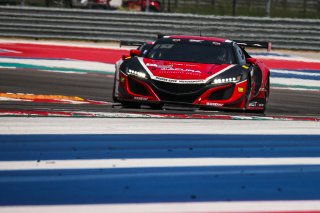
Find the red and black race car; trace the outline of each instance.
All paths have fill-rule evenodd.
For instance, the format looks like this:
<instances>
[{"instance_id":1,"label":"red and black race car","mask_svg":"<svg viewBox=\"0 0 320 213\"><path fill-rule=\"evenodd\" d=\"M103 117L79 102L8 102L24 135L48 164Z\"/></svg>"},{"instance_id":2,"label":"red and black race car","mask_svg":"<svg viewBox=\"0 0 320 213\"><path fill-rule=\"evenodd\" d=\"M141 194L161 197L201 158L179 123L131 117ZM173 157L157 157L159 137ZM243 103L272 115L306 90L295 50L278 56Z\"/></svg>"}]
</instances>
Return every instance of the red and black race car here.
<instances>
[{"instance_id":1,"label":"red and black race car","mask_svg":"<svg viewBox=\"0 0 320 213\"><path fill-rule=\"evenodd\" d=\"M270 73L268 68L260 61L250 56L244 49L247 46L269 48L271 45L267 42L238 42L220 38L193 36L164 36L151 43L145 43L137 49L130 51L130 56L124 56L123 59L117 62L116 67L113 94L114 101L130 107L138 107L142 104L153 106L163 106L164 104L189 105L200 108L225 109L239 109L249 111L264 112L268 101L270 84Z\"/></svg>"},{"instance_id":2,"label":"red and black race car","mask_svg":"<svg viewBox=\"0 0 320 213\"><path fill-rule=\"evenodd\" d=\"M144 0L124 0L122 4L123 7L128 8L132 10L144 11L148 10L150 12L161 12L162 8L161 7L160 1L156 0L148 0L150 1Z\"/></svg>"}]
</instances>

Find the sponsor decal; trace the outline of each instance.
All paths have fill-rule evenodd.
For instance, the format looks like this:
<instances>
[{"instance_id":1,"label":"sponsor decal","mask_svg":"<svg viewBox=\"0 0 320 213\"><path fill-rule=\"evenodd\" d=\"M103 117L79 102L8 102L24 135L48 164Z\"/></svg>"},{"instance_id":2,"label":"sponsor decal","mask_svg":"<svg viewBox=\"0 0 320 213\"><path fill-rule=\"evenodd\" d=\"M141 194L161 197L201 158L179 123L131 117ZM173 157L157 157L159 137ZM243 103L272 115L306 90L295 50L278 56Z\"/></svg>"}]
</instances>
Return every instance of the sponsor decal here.
<instances>
[{"instance_id":1,"label":"sponsor decal","mask_svg":"<svg viewBox=\"0 0 320 213\"><path fill-rule=\"evenodd\" d=\"M203 42L203 40L198 40L190 39L189 42Z\"/></svg>"},{"instance_id":2,"label":"sponsor decal","mask_svg":"<svg viewBox=\"0 0 320 213\"><path fill-rule=\"evenodd\" d=\"M197 73L201 74L201 71L199 70L188 69L180 68L174 68L173 65L160 65L148 63L147 62L146 66L159 68L162 71L169 71L184 72L188 72Z\"/></svg>"},{"instance_id":3,"label":"sponsor decal","mask_svg":"<svg viewBox=\"0 0 320 213\"><path fill-rule=\"evenodd\" d=\"M146 63L146 66L154 67L158 67L158 65L156 64Z\"/></svg>"},{"instance_id":4,"label":"sponsor decal","mask_svg":"<svg viewBox=\"0 0 320 213\"><path fill-rule=\"evenodd\" d=\"M173 65L161 65L157 66L159 69L164 70L173 69Z\"/></svg>"},{"instance_id":5,"label":"sponsor decal","mask_svg":"<svg viewBox=\"0 0 320 213\"><path fill-rule=\"evenodd\" d=\"M149 99L146 97L134 97L135 100L145 101Z\"/></svg>"},{"instance_id":6,"label":"sponsor decal","mask_svg":"<svg viewBox=\"0 0 320 213\"><path fill-rule=\"evenodd\" d=\"M161 69L172 69L173 67L173 65L160 65L148 63L147 62L146 66L155 67Z\"/></svg>"},{"instance_id":7,"label":"sponsor decal","mask_svg":"<svg viewBox=\"0 0 320 213\"><path fill-rule=\"evenodd\" d=\"M249 105L249 107L264 107L264 104L262 103L254 102L250 102Z\"/></svg>"},{"instance_id":8,"label":"sponsor decal","mask_svg":"<svg viewBox=\"0 0 320 213\"><path fill-rule=\"evenodd\" d=\"M161 68L160 71L176 72L184 73L189 74L187 73L201 74L201 71L197 70L188 69L178 68L174 68L170 67L172 68Z\"/></svg>"},{"instance_id":9,"label":"sponsor decal","mask_svg":"<svg viewBox=\"0 0 320 213\"><path fill-rule=\"evenodd\" d=\"M204 83L204 81L200 80L178 80L179 83Z\"/></svg>"},{"instance_id":10,"label":"sponsor decal","mask_svg":"<svg viewBox=\"0 0 320 213\"><path fill-rule=\"evenodd\" d=\"M211 106L221 107L225 104L217 103L207 102L206 105Z\"/></svg>"},{"instance_id":11,"label":"sponsor decal","mask_svg":"<svg viewBox=\"0 0 320 213\"><path fill-rule=\"evenodd\" d=\"M198 84L205 83L205 81L203 80L180 80L172 79L164 78L156 76L155 77L156 80L170 83L174 83L187 84Z\"/></svg>"},{"instance_id":12,"label":"sponsor decal","mask_svg":"<svg viewBox=\"0 0 320 213\"><path fill-rule=\"evenodd\" d=\"M172 83L176 83L179 81L174 79L169 79L156 76L156 78L155 76L156 80L167 82Z\"/></svg>"}]
</instances>

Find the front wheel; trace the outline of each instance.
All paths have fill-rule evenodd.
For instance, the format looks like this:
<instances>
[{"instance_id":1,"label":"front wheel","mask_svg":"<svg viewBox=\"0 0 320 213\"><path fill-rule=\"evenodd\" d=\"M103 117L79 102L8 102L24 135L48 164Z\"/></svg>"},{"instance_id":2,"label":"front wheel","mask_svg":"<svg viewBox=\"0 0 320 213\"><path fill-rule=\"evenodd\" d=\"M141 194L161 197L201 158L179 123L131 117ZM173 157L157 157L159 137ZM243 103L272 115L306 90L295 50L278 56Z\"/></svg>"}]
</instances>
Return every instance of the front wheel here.
<instances>
[{"instance_id":1,"label":"front wheel","mask_svg":"<svg viewBox=\"0 0 320 213\"><path fill-rule=\"evenodd\" d=\"M266 109L267 109L267 105L269 97L270 91L270 77L268 76L265 84L264 93L264 99L259 99L259 103L262 104L263 104L263 108L258 110L249 110L250 112L261 113L265 113ZM247 104L246 106L248 106Z\"/></svg>"},{"instance_id":2,"label":"front wheel","mask_svg":"<svg viewBox=\"0 0 320 213\"><path fill-rule=\"evenodd\" d=\"M265 93L264 91L265 98L263 110L260 112L263 112L263 114L266 110L269 98L270 92L270 78L268 75L267 80L265 86Z\"/></svg>"},{"instance_id":3,"label":"front wheel","mask_svg":"<svg viewBox=\"0 0 320 213\"><path fill-rule=\"evenodd\" d=\"M245 109L247 110L250 100L251 92L251 76L249 75L247 79L246 89L245 98Z\"/></svg>"},{"instance_id":4,"label":"front wheel","mask_svg":"<svg viewBox=\"0 0 320 213\"><path fill-rule=\"evenodd\" d=\"M113 87L112 96L113 102L118 102L118 100L115 94L116 90L116 82L117 84L116 79L116 74L115 72L114 79Z\"/></svg>"}]
</instances>

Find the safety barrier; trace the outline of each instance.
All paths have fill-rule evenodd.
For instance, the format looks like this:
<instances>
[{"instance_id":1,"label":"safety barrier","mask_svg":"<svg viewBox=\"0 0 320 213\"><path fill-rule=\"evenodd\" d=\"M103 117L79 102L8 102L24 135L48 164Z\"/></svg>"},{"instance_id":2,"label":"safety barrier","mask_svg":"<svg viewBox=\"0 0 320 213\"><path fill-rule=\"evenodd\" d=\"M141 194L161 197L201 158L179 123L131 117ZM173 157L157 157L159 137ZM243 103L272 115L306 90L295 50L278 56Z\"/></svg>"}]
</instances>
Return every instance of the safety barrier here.
<instances>
[{"instance_id":1,"label":"safety barrier","mask_svg":"<svg viewBox=\"0 0 320 213\"><path fill-rule=\"evenodd\" d=\"M0 6L0 36L5 37L22 37L40 39L65 39L80 40L103 41L117 41L121 40L144 41L150 41L155 39L157 34L183 34L222 37L237 40L271 41L274 48L310 50L320 50L320 20L300 19L263 18L241 17L219 16L206 16L186 14L152 13L113 11L95 10L28 7Z\"/></svg>"}]
</instances>

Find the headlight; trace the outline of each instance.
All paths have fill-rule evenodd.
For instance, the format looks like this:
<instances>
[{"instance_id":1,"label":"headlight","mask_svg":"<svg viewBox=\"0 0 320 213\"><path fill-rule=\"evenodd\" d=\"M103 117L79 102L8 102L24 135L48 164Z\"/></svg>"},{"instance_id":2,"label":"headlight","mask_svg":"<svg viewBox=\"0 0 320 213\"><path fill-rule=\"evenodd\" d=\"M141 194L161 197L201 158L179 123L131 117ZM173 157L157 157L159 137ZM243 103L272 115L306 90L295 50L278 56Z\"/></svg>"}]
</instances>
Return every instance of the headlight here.
<instances>
[{"instance_id":1,"label":"headlight","mask_svg":"<svg viewBox=\"0 0 320 213\"><path fill-rule=\"evenodd\" d=\"M143 72L137 71L131 69L127 69L127 73L130 75L133 75L138 77L141 78L147 79L147 74Z\"/></svg>"},{"instance_id":2,"label":"headlight","mask_svg":"<svg viewBox=\"0 0 320 213\"><path fill-rule=\"evenodd\" d=\"M242 76L237 76L237 77L221 78L214 78L211 84L215 84L228 83L235 83L239 81L240 81L241 77Z\"/></svg>"}]
</instances>

